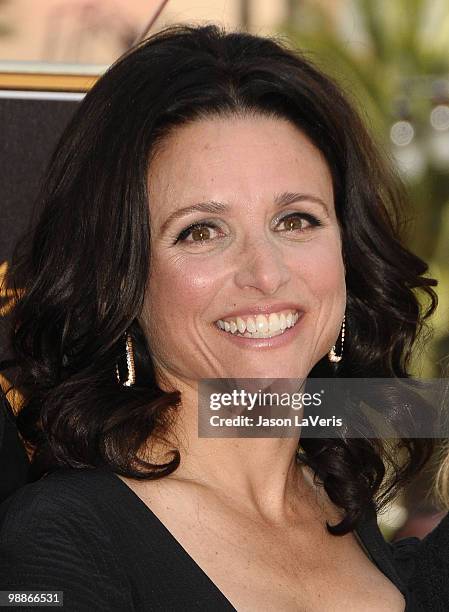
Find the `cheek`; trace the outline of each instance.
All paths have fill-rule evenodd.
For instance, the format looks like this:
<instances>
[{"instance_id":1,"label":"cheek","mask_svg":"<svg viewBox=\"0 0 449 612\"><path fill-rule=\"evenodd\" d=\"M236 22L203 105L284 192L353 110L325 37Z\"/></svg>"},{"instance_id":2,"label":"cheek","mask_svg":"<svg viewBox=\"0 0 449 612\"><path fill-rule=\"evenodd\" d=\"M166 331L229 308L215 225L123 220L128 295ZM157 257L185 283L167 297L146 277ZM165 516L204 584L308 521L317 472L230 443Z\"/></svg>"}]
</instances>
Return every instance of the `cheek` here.
<instances>
[{"instance_id":1,"label":"cheek","mask_svg":"<svg viewBox=\"0 0 449 612\"><path fill-rule=\"evenodd\" d=\"M307 277L308 283L313 293L319 296L332 298L341 291L345 289L345 271L342 257L340 251L335 250L331 252L327 251L322 251L316 254L314 260L304 267L304 273Z\"/></svg>"},{"instance_id":2,"label":"cheek","mask_svg":"<svg viewBox=\"0 0 449 612\"><path fill-rule=\"evenodd\" d=\"M293 274L304 282L307 289L320 302L327 300L331 301L345 293L345 271L339 235L336 231L335 235L325 235L322 239L310 242L304 245L304 249L299 250L290 261L290 269L294 270Z\"/></svg>"},{"instance_id":3,"label":"cheek","mask_svg":"<svg viewBox=\"0 0 449 612\"><path fill-rule=\"evenodd\" d=\"M217 262L199 262L200 258L180 256L176 258L152 258L152 270L148 287L147 311L153 322L153 329L168 325L172 328L181 325L186 329L194 325L195 319L199 320L216 294L220 285L220 278L217 272Z\"/></svg>"}]
</instances>

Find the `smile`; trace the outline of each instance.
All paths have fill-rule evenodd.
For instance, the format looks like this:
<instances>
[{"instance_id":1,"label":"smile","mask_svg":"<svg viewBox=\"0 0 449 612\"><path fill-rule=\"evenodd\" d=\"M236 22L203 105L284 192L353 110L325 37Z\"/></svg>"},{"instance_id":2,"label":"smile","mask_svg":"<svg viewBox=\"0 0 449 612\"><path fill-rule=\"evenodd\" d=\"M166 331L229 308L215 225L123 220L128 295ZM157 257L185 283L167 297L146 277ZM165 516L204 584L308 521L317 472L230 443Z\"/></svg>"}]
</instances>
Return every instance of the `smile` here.
<instances>
[{"instance_id":1,"label":"smile","mask_svg":"<svg viewBox=\"0 0 449 612\"><path fill-rule=\"evenodd\" d=\"M289 309L278 312L272 312L267 316L263 314L252 315L243 317L233 317L217 320L216 325L222 330L237 337L254 338L271 338L282 334L288 329L295 326L299 318L298 311Z\"/></svg>"}]
</instances>

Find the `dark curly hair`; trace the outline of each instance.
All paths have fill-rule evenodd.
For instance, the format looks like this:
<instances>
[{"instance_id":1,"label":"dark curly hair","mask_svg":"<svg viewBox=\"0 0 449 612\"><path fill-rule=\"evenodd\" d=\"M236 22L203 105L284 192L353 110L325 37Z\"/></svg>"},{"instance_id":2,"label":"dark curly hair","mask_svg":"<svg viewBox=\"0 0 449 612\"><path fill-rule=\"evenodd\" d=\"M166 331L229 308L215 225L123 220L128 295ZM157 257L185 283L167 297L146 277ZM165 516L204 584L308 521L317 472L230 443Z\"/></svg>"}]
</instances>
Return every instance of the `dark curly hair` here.
<instances>
[{"instance_id":1,"label":"dark curly hair","mask_svg":"<svg viewBox=\"0 0 449 612\"><path fill-rule=\"evenodd\" d=\"M147 179L149 163L157 147L175 127L206 117L258 114L286 119L303 131L325 156L333 178L336 212L341 227L347 291L346 319L350 332L346 339L344 361L335 365L322 358L309 377L407 377L412 348L436 305L435 280L424 276L428 266L404 246L401 237L405 197L399 180L380 154L359 117L338 86L298 52L280 40L236 32L228 33L216 26L181 26L171 26L152 36L121 57L89 91L63 135L54 154L38 202L41 214L29 237L16 250L7 280L18 296L11 327L15 385L25 397L17 422L23 439L33 450L32 479L60 466L107 466L120 475L141 479L160 478L175 471L180 462L179 450L173 449L173 459L161 465L147 462L140 453L149 437L168 431L173 411L180 407L180 392L166 392L157 386L151 352L139 323L150 266ZM351 531L373 501L379 509L427 460L433 447L430 440L408 438L399 441L401 461L381 439L301 439L302 459L311 467L332 501L345 512L342 522L327 529L336 535ZM124 352L123 338L128 329L134 339L137 382L130 388L117 385L115 366ZM382 407L385 415L398 408L386 393ZM424 307L421 296L431 301Z\"/></svg>"}]
</instances>

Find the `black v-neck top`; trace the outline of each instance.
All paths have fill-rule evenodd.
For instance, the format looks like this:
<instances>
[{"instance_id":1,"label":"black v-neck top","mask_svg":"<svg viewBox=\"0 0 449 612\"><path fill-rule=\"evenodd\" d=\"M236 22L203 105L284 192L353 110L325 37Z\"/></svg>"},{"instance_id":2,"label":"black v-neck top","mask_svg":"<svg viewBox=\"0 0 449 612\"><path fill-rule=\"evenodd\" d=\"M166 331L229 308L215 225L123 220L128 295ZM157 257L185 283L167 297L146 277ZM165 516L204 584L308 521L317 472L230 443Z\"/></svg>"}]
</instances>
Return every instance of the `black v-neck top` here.
<instances>
[{"instance_id":1,"label":"black v-neck top","mask_svg":"<svg viewBox=\"0 0 449 612\"><path fill-rule=\"evenodd\" d=\"M0 506L0 590L63 591L63 609L67 612L101 612L205 611L228 612L236 609L158 518L124 482L109 470L99 469L62 469L22 488ZM357 535L374 563L396 586L407 597L400 565L401 548L386 544L373 516L358 529ZM408 546L402 542L403 552Z\"/></svg>"}]
</instances>

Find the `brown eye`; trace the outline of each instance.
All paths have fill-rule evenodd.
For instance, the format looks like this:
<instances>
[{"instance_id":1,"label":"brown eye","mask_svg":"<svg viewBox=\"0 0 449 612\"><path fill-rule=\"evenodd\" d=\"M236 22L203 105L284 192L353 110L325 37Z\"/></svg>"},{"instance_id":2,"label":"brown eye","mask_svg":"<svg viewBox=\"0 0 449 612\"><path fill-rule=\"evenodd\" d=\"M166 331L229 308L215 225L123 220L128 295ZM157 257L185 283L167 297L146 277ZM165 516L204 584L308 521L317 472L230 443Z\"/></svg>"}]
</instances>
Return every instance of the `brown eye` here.
<instances>
[{"instance_id":1,"label":"brown eye","mask_svg":"<svg viewBox=\"0 0 449 612\"><path fill-rule=\"evenodd\" d=\"M201 241L210 239L210 229L205 226L198 226L191 231L191 234L193 241Z\"/></svg>"},{"instance_id":2,"label":"brown eye","mask_svg":"<svg viewBox=\"0 0 449 612\"><path fill-rule=\"evenodd\" d=\"M303 220L297 217L291 217L285 220L284 221L284 225L287 231L293 231L291 230L301 229L303 224Z\"/></svg>"},{"instance_id":3,"label":"brown eye","mask_svg":"<svg viewBox=\"0 0 449 612\"><path fill-rule=\"evenodd\" d=\"M306 232L310 230L314 227L320 226L321 222L317 218L312 215L305 213L293 213L279 220L278 224L282 227L282 223L285 229L281 229L275 230L281 232L297 232L301 233Z\"/></svg>"},{"instance_id":4,"label":"brown eye","mask_svg":"<svg viewBox=\"0 0 449 612\"><path fill-rule=\"evenodd\" d=\"M175 242L181 242L193 244L193 243L200 244L211 241L221 237L216 235L220 233L220 229L213 223L209 222L210 223L196 223L188 227L179 234Z\"/></svg>"}]
</instances>

